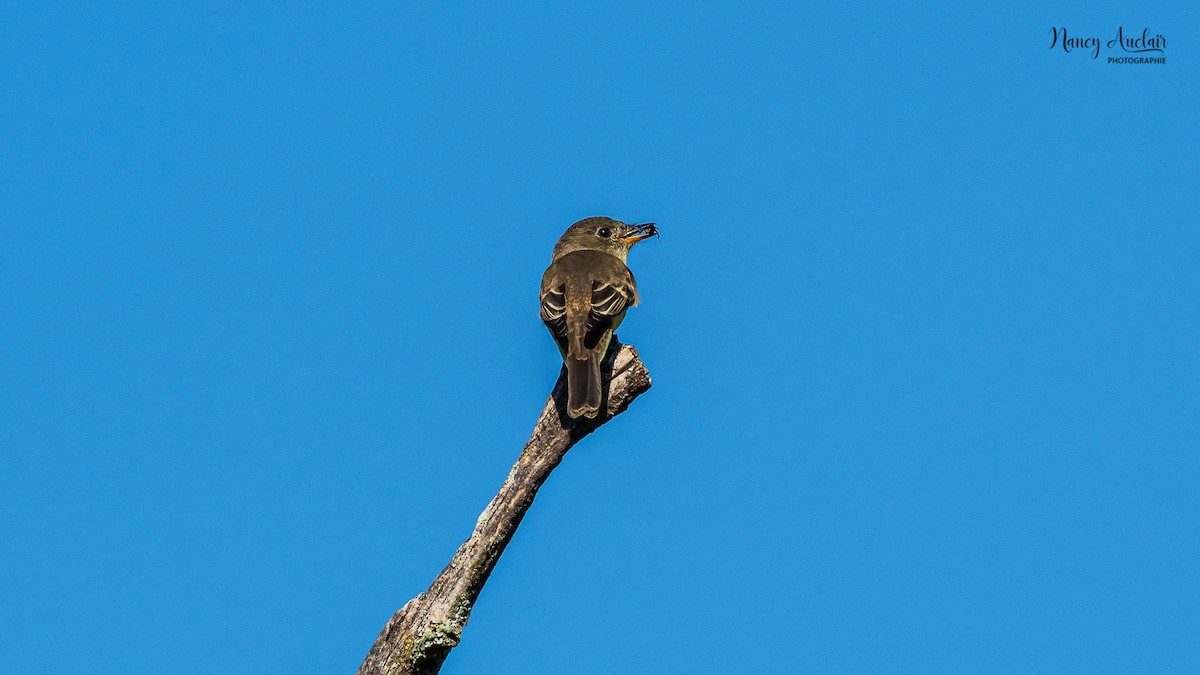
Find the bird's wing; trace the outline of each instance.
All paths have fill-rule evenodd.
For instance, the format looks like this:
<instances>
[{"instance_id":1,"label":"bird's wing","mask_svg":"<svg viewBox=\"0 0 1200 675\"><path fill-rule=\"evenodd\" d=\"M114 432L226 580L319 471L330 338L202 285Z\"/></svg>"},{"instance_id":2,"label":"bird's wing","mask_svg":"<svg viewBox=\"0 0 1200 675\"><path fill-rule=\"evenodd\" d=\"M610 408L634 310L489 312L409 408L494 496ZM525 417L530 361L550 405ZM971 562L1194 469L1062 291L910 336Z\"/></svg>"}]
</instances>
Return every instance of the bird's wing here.
<instances>
[{"instance_id":1,"label":"bird's wing","mask_svg":"<svg viewBox=\"0 0 1200 675\"><path fill-rule=\"evenodd\" d=\"M555 336L566 336L566 309L565 282L552 286L543 286L540 296L540 314L541 318Z\"/></svg>"},{"instance_id":2,"label":"bird's wing","mask_svg":"<svg viewBox=\"0 0 1200 675\"><path fill-rule=\"evenodd\" d=\"M589 337L615 327L620 321L628 307L637 305L638 299L636 287L631 273L626 268L623 273L610 280L594 280L592 285L591 306L585 325L586 331Z\"/></svg>"}]
</instances>

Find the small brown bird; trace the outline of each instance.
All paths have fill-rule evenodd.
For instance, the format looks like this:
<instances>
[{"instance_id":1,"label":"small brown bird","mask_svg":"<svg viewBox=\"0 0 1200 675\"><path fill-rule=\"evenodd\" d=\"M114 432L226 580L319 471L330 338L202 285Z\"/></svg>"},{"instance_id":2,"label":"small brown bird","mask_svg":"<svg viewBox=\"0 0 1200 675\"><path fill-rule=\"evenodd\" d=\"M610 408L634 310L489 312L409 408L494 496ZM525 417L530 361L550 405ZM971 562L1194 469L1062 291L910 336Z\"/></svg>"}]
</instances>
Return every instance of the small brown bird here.
<instances>
[{"instance_id":1,"label":"small brown bird","mask_svg":"<svg viewBox=\"0 0 1200 675\"><path fill-rule=\"evenodd\" d=\"M600 411L602 393L601 366L614 332L622 321L628 308L639 303L636 282L626 263L629 251L638 241L659 234L654 223L631 225L605 217L591 217L579 221L570 226L555 245L550 266L543 275L540 295L541 317L558 345L566 367L569 417L595 418Z\"/></svg>"}]
</instances>

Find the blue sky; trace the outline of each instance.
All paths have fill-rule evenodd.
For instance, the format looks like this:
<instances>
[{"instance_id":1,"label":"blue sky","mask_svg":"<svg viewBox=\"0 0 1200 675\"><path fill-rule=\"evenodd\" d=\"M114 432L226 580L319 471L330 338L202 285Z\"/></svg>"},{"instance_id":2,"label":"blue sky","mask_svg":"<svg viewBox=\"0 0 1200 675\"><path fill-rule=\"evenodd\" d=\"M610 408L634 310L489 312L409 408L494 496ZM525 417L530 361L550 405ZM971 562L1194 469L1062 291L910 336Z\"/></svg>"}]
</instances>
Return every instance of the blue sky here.
<instances>
[{"instance_id":1,"label":"blue sky","mask_svg":"<svg viewBox=\"0 0 1200 675\"><path fill-rule=\"evenodd\" d=\"M1014 672L1194 672L1200 668L1200 423L1197 54L1198 10L1181 3L858 4L477 4L117 3L0 9L0 415L0 670L50 673L351 673L388 617L439 572L504 478L558 373L558 353L537 317L537 284L561 229L589 214L659 222L663 234L631 255L643 298L619 332L640 350L656 383L625 415L575 447L544 488L481 597L445 673ZM1116 65L1048 48L1051 25L1109 39L1119 25L1166 36L1166 65Z\"/></svg>"}]
</instances>

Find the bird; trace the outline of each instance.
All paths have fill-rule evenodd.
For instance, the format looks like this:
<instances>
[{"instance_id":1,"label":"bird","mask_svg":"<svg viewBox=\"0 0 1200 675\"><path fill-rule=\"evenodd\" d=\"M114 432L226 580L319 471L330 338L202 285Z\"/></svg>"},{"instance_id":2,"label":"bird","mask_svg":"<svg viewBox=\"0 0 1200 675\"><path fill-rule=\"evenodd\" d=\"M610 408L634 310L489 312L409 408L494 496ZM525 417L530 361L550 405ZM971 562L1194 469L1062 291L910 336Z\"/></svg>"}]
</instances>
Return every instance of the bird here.
<instances>
[{"instance_id":1,"label":"bird","mask_svg":"<svg viewBox=\"0 0 1200 675\"><path fill-rule=\"evenodd\" d=\"M570 418L594 418L600 413L602 393L601 365L616 329L621 323L629 307L638 305L639 298L635 278L626 263L631 248L638 242L659 234L655 223L627 224L602 215L578 220L568 228L555 244L550 265L543 274L540 291L540 316L557 344L563 359L567 380L567 412Z\"/></svg>"}]
</instances>

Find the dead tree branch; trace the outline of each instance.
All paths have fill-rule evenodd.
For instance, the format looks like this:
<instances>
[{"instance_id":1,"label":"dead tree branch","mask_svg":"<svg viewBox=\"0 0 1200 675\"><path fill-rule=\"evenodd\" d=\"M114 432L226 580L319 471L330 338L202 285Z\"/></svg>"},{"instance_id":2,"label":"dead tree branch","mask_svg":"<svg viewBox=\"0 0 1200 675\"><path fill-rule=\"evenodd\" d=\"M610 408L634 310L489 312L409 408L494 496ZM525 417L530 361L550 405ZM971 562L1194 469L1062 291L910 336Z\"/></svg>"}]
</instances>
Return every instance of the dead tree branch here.
<instances>
[{"instance_id":1,"label":"dead tree branch","mask_svg":"<svg viewBox=\"0 0 1200 675\"><path fill-rule=\"evenodd\" d=\"M437 673L451 649L457 645L478 595L540 488L571 447L582 438L625 410L635 398L649 389L652 381L633 346L617 344L615 340L605 366L610 376L605 377L607 408L595 419L571 419L566 414L565 374L560 376L524 449L497 494L480 516L472 534L427 590L409 601L387 622L358 671L358 675L426 675Z\"/></svg>"}]
</instances>

